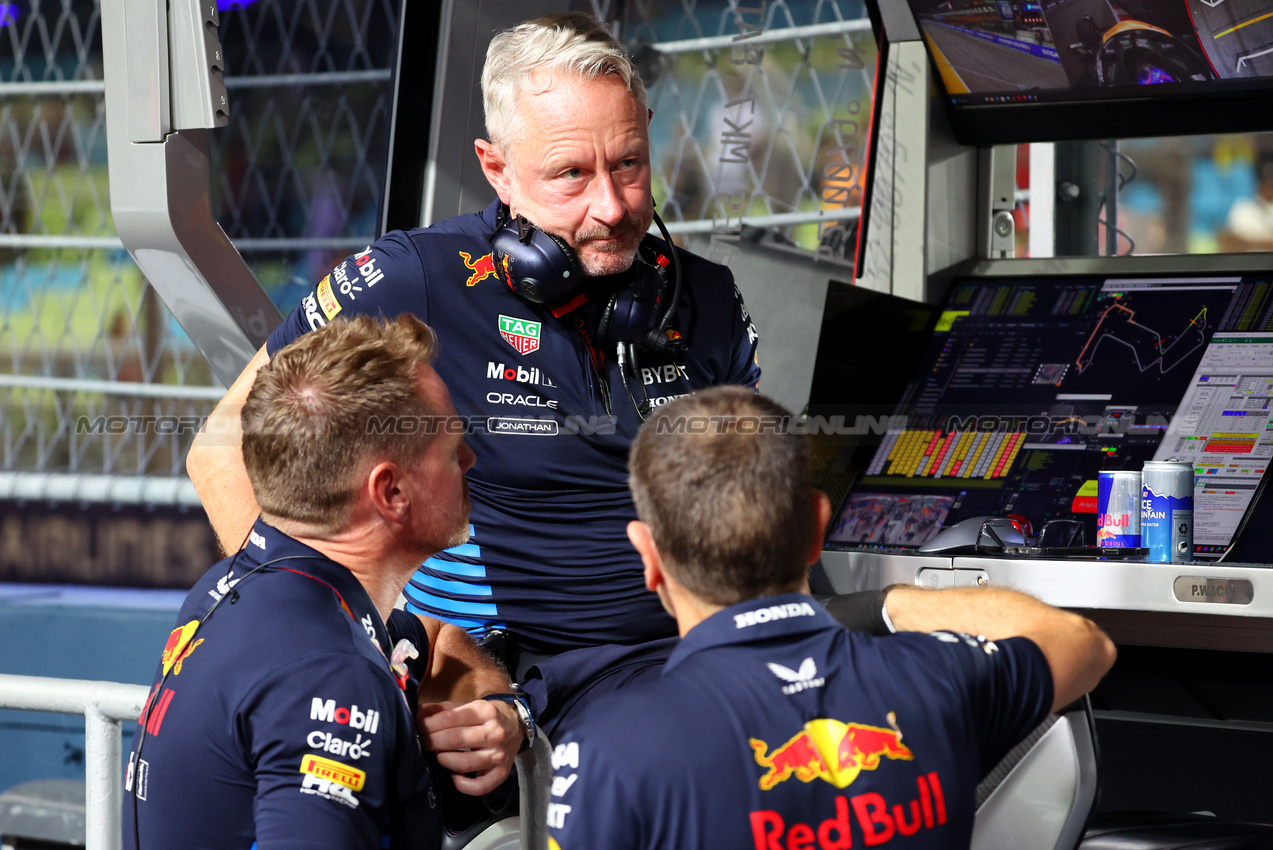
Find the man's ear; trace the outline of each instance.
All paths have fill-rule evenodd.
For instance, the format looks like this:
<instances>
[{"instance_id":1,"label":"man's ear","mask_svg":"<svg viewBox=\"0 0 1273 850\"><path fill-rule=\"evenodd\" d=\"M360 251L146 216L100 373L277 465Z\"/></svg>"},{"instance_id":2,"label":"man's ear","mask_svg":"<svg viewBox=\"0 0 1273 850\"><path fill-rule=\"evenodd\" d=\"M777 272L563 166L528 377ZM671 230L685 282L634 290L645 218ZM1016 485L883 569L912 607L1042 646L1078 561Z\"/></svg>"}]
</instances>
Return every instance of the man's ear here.
<instances>
[{"instance_id":1,"label":"man's ear","mask_svg":"<svg viewBox=\"0 0 1273 850\"><path fill-rule=\"evenodd\" d=\"M812 547L807 564L812 565L821 557L827 526L830 520L832 508L829 498L820 490L814 490L811 495L815 522L815 533Z\"/></svg>"},{"instance_id":2,"label":"man's ear","mask_svg":"<svg viewBox=\"0 0 1273 850\"><path fill-rule=\"evenodd\" d=\"M641 556L644 566L644 578L647 589L655 593L666 611L673 617L677 617L674 597L669 582L674 581L665 570L661 556L654 542L648 525L639 521L630 521L627 527L628 537Z\"/></svg>"},{"instance_id":3,"label":"man's ear","mask_svg":"<svg viewBox=\"0 0 1273 850\"><path fill-rule=\"evenodd\" d=\"M489 183L496 192L502 203L510 205L509 180L510 166L499 147L484 139L475 139L474 143L477 156L482 169Z\"/></svg>"},{"instance_id":4,"label":"man's ear","mask_svg":"<svg viewBox=\"0 0 1273 850\"><path fill-rule=\"evenodd\" d=\"M389 462L382 462L374 467L369 473L363 485L374 507L386 521L396 524L402 523L411 506L411 496L403 489L402 472L396 464Z\"/></svg>"},{"instance_id":5,"label":"man's ear","mask_svg":"<svg viewBox=\"0 0 1273 850\"><path fill-rule=\"evenodd\" d=\"M665 583L662 561L647 524L639 521L630 521L627 527L627 534L631 543L638 552L644 565L645 584L648 590L658 593L658 588Z\"/></svg>"}]
</instances>

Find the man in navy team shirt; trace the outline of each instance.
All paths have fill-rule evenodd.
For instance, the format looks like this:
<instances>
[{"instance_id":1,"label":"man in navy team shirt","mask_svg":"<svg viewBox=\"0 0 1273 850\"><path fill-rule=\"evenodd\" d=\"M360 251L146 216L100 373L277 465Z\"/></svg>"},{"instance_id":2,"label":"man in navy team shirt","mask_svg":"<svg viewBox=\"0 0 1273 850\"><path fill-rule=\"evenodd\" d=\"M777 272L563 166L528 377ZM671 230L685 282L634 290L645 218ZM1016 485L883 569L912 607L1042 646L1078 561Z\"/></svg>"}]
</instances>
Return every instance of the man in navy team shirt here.
<instances>
[{"instance_id":1,"label":"man in navy team shirt","mask_svg":"<svg viewBox=\"0 0 1273 850\"><path fill-rule=\"evenodd\" d=\"M436 345L430 328L409 315L387 323L365 318L335 323L285 349L258 375L242 414L252 425L244 439L245 460L262 511L243 550L212 567L188 594L161 660L130 756L124 812L124 846L144 850L207 847L270 850L322 847L426 850L440 846L439 795L426 754L431 750L462 792L482 794L502 783L525 736L507 677L458 628L393 609L398 595L421 558L467 537L468 503L465 475L474 459L458 428L446 388L431 365ZM368 435L364 422L375 417L441 425L421 440L391 430ZM417 696L423 713L438 726L421 743L415 728ZM338 466L315 463L329 455L342 458Z\"/></svg>"},{"instance_id":2,"label":"man in navy team shirt","mask_svg":"<svg viewBox=\"0 0 1273 850\"><path fill-rule=\"evenodd\" d=\"M761 395L721 386L662 407L640 432L630 456L631 482L639 517L628 532L644 563L645 583L677 621L681 639L663 668L642 670L625 688L582 707L556 745L549 825L557 850L648 848L839 848L880 846L967 848L971 836L976 783L1048 714L1093 688L1114 660L1114 645L1092 622L1013 591L976 588L936 591L897 586L885 596L886 616L901 633L880 638L845 630L807 594L807 568L818 556L830 505L811 485L806 438L787 433L788 412Z\"/></svg>"},{"instance_id":3,"label":"man in navy team shirt","mask_svg":"<svg viewBox=\"0 0 1273 850\"><path fill-rule=\"evenodd\" d=\"M504 632L511 646L503 658L520 680L531 663L570 649L617 645L648 647L657 659L658 640L675 636L675 625L642 586L640 564L623 530L635 514L626 485L626 454L645 414L678 396L719 384L757 385L756 330L727 269L647 234L654 216L646 92L635 67L620 43L592 17L571 12L524 23L495 36L488 52L482 82L488 137L474 142L479 161L497 197L485 210L413 230L391 232L335 267L281 324L228 392L189 452L187 469L226 551L239 549L257 512L242 468L237 411L256 371L284 344L342 315L413 313L435 328L444 353L437 367L467 425L477 461L469 475L473 506L471 540L426 560L405 589L407 609L468 629L475 637ZM574 258L578 291L535 302L513 287L512 271L490 239L509 219L533 224ZM603 331L635 285L652 285L643 306L677 306L657 343L620 360L618 343ZM575 690L541 666L553 688L530 689L542 720L550 720L557 693ZM609 669L615 659L603 654L570 674L590 682L586 669ZM682 288L674 303L673 259L679 260ZM315 463L340 464L342 458L326 456Z\"/></svg>"}]
</instances>

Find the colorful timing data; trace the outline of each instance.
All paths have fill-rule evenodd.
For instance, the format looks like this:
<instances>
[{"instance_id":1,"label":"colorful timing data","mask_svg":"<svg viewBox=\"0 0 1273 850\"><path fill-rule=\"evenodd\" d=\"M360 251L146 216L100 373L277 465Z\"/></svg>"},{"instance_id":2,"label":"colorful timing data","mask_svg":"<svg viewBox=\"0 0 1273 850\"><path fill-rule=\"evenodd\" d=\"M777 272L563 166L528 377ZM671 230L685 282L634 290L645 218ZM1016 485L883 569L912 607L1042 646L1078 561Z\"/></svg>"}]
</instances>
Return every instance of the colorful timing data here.
<instances>
[{"instance_id":1,"label":"colorful timing data","mask_svg":"<svg viewBox=\"0 0 1273 850\"><path fill-rule=\"evenodd\" d=\"M957 279L950 289L905 395L892 413L888 430L854 462L860 470L827 537L828 547L914 550L943 528L970 517L1022 514L1038 528L1051 519L1080 519L1088 527L1086 541L1095 544L1096 484L1100 470L1140 470L1147 460L1177 459L1193 463L1197 475L1195 557L1212 560L1226 553L1273 456L1273 280L1258 275L1146 277L1073 276L1049 278Z\"/></svg>"}]
</instances>

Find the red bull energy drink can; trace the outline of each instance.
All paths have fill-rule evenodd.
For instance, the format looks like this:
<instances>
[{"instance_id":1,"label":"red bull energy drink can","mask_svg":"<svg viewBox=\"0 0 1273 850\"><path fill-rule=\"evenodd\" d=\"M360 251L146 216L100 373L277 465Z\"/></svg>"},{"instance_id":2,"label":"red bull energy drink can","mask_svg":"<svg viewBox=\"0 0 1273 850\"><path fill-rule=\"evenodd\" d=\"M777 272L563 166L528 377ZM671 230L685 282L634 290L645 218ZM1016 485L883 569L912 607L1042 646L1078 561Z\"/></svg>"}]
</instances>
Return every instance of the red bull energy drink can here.
<instances>
[{"instance_id":1,"label":"red bull energy drink can","mask_svg":"<svg viewBox=\"0 0 1273 850\"><path fill-rule=\"evenodd\" d=\"M1141 547L1141 473L1133 470L1105 470L1098 473L1097 516L1097 545L1103 547Z\"/></svg>"},{"instance_id":2,"label":"red bull energy drink can","mask_svg":"<svg viewBox=\"0 0 1273 850\"><path fill-rule=\"evenodd\" d=\"M1141 528L1141 545L1149 549L1146 560L1154 562L1188 563L1193 560L1194 469L1191 463L1171 459L1163 461L1147 461L1142 472Z\"/></svg>"}]
</instances>

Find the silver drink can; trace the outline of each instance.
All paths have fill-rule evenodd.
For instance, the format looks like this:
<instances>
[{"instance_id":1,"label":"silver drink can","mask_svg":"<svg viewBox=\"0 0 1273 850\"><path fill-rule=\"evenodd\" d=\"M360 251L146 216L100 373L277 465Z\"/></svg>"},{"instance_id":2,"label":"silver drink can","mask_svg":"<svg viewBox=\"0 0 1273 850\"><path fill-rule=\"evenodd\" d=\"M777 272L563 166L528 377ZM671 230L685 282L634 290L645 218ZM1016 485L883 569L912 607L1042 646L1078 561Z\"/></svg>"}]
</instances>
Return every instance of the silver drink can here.
<instances>
[{"instance_id":1,"label":"silver drink can","mask_svg":"<svg viewBox=\"0 0 1273 850\"><path fill-rule=\"evenodd\" d=\"M1194 469L1191 463L1174 460L1145 462L1142 474L1141 545L1149 549L1146 560L1156 562L1189 563L1193 559Z\"/></svg>"},{"instance_id":2,"label":"silver drink can","mask_svg":"<svg viewBox=\"0 0 1273 850\"><path fill-rule=\"evenodd\" d=\"M1141 473L1133 470L1103 470L1098 473L1097 523L1097 545L1101 547L1141 547L1140 513L1142 488Z\"/></svg>"}]
</instances>

